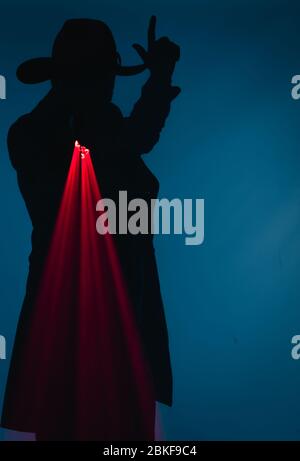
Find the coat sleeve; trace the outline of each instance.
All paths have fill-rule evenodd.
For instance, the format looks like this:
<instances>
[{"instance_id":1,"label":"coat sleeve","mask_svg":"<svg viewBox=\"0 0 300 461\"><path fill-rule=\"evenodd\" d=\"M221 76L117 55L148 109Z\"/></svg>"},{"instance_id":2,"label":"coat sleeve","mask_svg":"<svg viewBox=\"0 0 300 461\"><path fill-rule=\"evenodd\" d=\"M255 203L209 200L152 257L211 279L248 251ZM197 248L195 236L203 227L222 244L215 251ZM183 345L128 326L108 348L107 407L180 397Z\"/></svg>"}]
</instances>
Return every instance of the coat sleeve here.
<instances>
[{"instance_id":1,"label":"coat sleeve","mask_svg":"<svg viewBox=\"0 0 300 461\"><path fill-rule=\"evenodd\" d=\"M122 145L120 146L121 150L139 154L145 154L150 152L158 141L162 130L165 124L166 119L170 111L171 101L180 93L180 89L171 85L168 81L164 81L150 77L142 89L141 97L135 104L129 117L124 118L121 135L119 141Z\"/></svg>"}]
</instances>

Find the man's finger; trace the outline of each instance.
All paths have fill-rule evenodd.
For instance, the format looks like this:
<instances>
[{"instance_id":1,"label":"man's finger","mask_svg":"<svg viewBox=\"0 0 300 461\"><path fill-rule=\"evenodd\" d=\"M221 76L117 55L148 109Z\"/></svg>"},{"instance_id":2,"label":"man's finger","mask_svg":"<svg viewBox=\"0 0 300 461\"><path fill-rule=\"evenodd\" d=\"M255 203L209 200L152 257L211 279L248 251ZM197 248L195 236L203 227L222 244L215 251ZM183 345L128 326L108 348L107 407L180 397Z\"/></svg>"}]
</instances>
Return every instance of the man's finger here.
<instances>
[{"instance_id":1,"label":"man's finger","mask_svg":"<svg viewBox=\"0 0 300 461\"><path fill-rule=\"evenodd\" d=\"M141 45L137 44L133 44L132 46L136 51L144 62L145 62L147 57L147 53L146 51Z\"/></svg>"},{"instance_id":2,"label":"man's finger","mask_svg":"<svg viewBox=\"0 0 300 461\"><path fill-rule=\"evenodd\" d=\"M155 41L156 37L155 28L156 30L156 16L154 15L152 15L149 22L148 33L148 48L152 48L151 47Z\"/></svg>"}]
</instances>

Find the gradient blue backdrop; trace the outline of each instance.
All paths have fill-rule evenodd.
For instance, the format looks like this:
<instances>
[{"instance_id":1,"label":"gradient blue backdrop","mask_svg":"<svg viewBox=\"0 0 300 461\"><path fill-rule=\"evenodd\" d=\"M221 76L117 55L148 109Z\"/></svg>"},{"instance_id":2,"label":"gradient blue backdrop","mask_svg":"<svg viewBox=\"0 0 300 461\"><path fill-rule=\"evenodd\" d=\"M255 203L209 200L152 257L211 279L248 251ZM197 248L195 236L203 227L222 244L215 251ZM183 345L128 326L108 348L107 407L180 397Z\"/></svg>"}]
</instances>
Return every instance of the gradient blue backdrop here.
<instances>
[{"instance_id":1,"label":"gradient blue backdrop","mask_svg":"<svg viewBox=\"0 0 300 461\"><path fill-rule=\"evenodd\" d=\"M175 384L173 409L161 406L162 423L167 439L295 439L300 440L300 362L291 359L291 337L300 332L300 102L290 98L291 77L300 72L299 6L293 1L147 0L56 0L34 1L0 0L0 73L7 77L7 101L0 101L0 204L1 216L0 239L0 333L6 336L10 355L17 320L24 292L30 243L30 223L16 183L15 173L8 160L6 138L8 127L17 117L31 109L46 92L49 85L25 86L17 82L14 70L23 59L50 53L53 38L65 19L72 17L94 17L106 21L114 32L124 63L135 63L138 59L130 44L145 41L149 16L154 13L158 16L157 30L159 35L168 35L181 45L182 57L174 77L174 83L182 87L182 92L172 106L172 111L159 143L146 160L161 182L160 196L205 199L205 243L198 247L185 247L183 237L156 237L156 244L161 282L169 327ZM145 75L117 81L115 100L126 115L139 95ZM0 362L0 405L2 398L9 360Z\"/></svg>"}]
</instances>

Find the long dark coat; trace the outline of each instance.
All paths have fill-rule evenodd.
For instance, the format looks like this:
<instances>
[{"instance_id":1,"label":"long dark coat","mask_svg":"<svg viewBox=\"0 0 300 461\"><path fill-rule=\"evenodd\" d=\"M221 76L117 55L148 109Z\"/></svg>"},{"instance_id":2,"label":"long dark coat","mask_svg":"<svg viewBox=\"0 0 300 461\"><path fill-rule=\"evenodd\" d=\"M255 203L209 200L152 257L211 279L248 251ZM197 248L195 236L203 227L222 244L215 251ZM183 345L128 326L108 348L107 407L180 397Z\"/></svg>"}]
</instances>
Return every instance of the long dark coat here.
<instances>
[{"instance_id":1,"label":"long dark coat","mask_svg":"<svg viewBox=\"0 0 300 461\"><path fill-rule=\"evenodd\" d=\"M32 410L34 397L27 388L22 387L24 369L23 364L23 347L31 333L31 316L45 259L62 195L72 155L75 137L83 144L90 148L93 158L94 167L102 195L117 200L119 190L126 190L129 198L144 198L150 205L150 200L157 197L159 186L158 181L144 163L141 154L150 152L158 140L160 133L170 109L170 102L176 95L170 84L154 81L150 78L144 86L141 97L128 118L123 117L119 109L110 102L105 109L105 116L90 129L75 128L51 90L32 112L22 117L11 127L8 138L8 144L11 161L17 172L19 186L32 222L32 251L29 258L29 272L25 297L18 324L4 401L2 426L17 430L37 432L39 430L28 416ZM167 330L154 251L152 235L120 236L115 237L119 257L128 287L144 349L151 371L155 389L155 400L172 405L172 377ZM35 358L31 357L31 374L38 373L34 368ZM68 376L61 376L57 379L68 382ZM44 402L44 413L47 418L47 402ZM53 399L49 399L49 405L53 405ZM60 328L59 322L55 327Z\"/></svg>"}]
</instances>

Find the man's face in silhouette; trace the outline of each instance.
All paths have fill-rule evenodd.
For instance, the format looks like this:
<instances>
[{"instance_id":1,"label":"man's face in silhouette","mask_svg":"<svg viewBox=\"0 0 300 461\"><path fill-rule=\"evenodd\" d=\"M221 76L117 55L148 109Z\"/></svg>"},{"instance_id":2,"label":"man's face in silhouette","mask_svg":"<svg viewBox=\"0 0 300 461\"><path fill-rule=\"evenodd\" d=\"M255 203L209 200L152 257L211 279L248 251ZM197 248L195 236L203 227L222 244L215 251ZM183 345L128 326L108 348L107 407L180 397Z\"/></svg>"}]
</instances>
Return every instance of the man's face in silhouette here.
<instances>
[{"instance_id":1,"label":"man's face in silhouette","mask_svg":"<svg viewBox=\"0 0 300 461\"><path fill-rule=\"evenodd\" d=\"M59 75L53 82L54 87L58 88L61 95L75 110L78 109L81 111L93 111L98 109L105 104L111 101L113 93L115 80L115 74L99 64L95 64L94 60L85 59L75 60L71 63L68 59Z\"/></svg>"}]
</instances>

